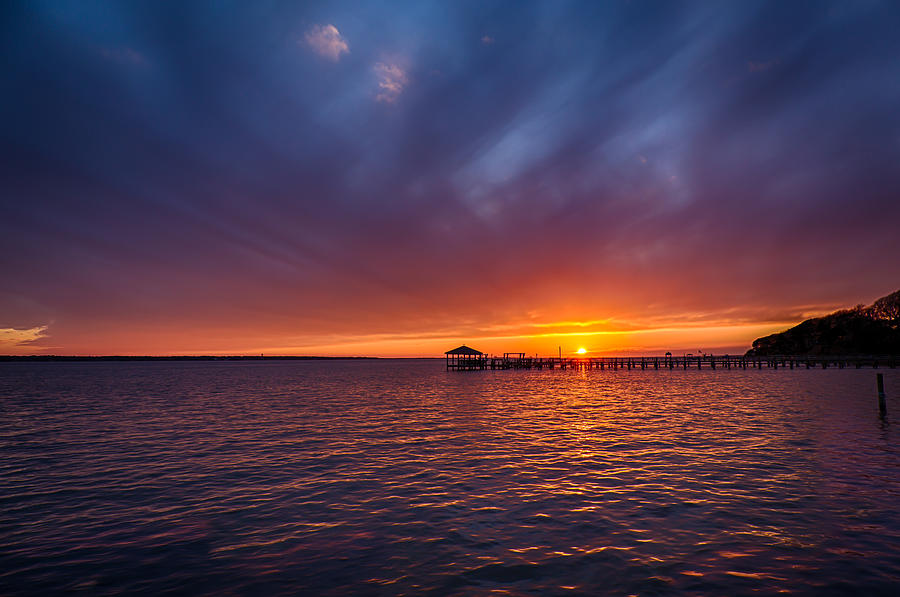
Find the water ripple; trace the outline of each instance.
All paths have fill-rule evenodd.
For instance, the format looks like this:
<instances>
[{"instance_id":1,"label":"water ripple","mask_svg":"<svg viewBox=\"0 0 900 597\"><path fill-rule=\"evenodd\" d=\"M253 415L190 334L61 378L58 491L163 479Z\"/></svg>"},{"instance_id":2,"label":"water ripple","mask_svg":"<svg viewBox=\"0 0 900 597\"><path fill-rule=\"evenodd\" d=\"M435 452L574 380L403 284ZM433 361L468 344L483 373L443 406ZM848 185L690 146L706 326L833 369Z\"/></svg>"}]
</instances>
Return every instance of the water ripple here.
<instances>
[{"instance_id":1,"label":"water ripple","mask_svg":"<svg viewBox=\"0 0 900 597\"><path fill-rule=\"evenodd\" d=\"M0 368L0 594L107 594L121 593L214 595L299 594L523 594L556 595L639 594L892 594L900 584L900 456L894 419L878 419L871 371L514 371L446 373L438 361L364 362L4 363ZM885 371L889 413L897 412L898 371Z\"/></svg>"}]
</instances>

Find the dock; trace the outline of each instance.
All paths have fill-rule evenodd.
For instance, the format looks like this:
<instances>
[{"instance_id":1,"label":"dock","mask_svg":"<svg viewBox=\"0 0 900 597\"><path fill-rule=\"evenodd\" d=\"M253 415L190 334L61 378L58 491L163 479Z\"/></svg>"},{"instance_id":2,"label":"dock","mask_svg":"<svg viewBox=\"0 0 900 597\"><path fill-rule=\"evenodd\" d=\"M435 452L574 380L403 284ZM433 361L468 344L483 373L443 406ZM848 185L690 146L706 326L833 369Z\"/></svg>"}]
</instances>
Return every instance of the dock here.
<instances>
[{"instance_id":1,"label":"dock","mask_svg":"<svg viewBox=\"0 0 900 597\"><path fill-rule=\"evenodd\" d=\"M489 355L478 353L447 357L447 370L490 370L535 369L612 370L653 370L754 369L780 369L876 368L883 367L894 369L900 357L892 355L852 356L797 355L767 356L719 355L645 356L569 357L547 357L527 356L523 353L505 353L501 356Z\"/></svg>"}]
</instances>

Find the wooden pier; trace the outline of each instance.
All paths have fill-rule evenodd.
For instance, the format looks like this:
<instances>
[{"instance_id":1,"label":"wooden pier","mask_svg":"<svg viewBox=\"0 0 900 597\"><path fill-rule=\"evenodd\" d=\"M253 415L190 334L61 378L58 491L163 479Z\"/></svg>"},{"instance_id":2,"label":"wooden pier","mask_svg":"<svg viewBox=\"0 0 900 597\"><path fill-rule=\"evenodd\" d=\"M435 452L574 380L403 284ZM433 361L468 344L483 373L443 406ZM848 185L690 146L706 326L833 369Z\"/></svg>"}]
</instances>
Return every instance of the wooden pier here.
<instances>
[{"instance_id":1,"label":"wooden pier","mask_svg":"<svg viewBox=\"0 0 900 597\"><path fill-rule=\"evenodd\" d=\"M593 357L576 358L562 357L531 357L521 353L506 353L502 356L486 355L477 351L452 356L452 350L447 356L447 370L565 369L586 370L649 370L758 369L776 369L881 368L895 368L900 359L897 355L849 356L825 356L817 355L752 357L740 355L712 355Z\"/></svg>"}]
</instances>

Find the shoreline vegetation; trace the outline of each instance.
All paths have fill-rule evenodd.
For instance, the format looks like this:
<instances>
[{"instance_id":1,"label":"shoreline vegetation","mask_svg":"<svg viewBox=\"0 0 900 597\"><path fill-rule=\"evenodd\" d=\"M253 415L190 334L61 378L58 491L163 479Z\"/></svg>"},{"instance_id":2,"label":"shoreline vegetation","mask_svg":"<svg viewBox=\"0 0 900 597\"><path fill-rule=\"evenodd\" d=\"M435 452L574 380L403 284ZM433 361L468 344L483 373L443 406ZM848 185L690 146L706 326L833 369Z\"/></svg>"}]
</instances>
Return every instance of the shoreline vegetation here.
<instances>
[{"instance_id":1,"label":"shoreline vegetation","mask_svg":"<svg viewBox=\"0 0 900 597\"><path fill-rule=\"evenodd\" d=\"M808 319L790 329L754 340L752 347L744 356L750 357L816 355L850 356L857 355L900 355L900 290L875 301L872 305L866 306L861 304L851 309L840 310L822 317Z\"/></svg>"}]
</instances>

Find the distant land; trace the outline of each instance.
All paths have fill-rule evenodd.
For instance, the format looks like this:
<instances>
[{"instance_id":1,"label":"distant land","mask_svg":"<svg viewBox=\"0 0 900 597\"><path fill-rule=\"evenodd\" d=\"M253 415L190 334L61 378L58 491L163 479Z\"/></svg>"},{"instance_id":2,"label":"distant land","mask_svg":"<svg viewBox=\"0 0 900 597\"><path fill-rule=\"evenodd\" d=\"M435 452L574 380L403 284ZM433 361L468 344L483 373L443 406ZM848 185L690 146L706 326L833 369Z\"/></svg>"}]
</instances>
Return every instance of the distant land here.
<instances>
[{"instance_id":1,"label":"distant land","mask_svg":"<svg viewBox=\"0 0 900 597\"><path fill-rule=\"evenodd\" d=\"M809 319L786 331L756 339L752 344L753 348L747 352L747 356L794 355L900 355L900 290L877 300L870 306L858 305L851 309L837 311L827 316Z\"/></svg>"},{"instance_id":2,"label":"distant land","mask_svg":"<svg viewBox=\"0 0 900 597\"><path fill-rule=\"evenodd\" d=\"M869 307L861 304L850 309L840 310L825 316L808 319L788 330L756 339L745 355L749 357L781 355L900 355L900 289L875 301ZM119 355L89 356L60 355L0 355L0 362L27 361L60 361L65 362L88 361L248 361L303 360L356 360L381 358L366 356L323 356L235 355L133 356Z\"/></svg>"},{"instance_id":3,"label":"distant land","mask_svg":"<svg viewBox=\"0 0 900 597\"><path fill-rule=\"evenodd\" d=\"M312 356L259 356L236 355L215 356L211 355L203 356L122 356L118 355L98 356L31 355L0 355L0 362L15 361L239 361L250 360L254 361L265 360L345 360L376 359L380 357L355 356L349 357Z\"/></svg>"}]
</instances>

